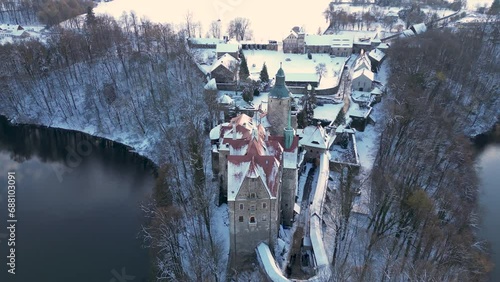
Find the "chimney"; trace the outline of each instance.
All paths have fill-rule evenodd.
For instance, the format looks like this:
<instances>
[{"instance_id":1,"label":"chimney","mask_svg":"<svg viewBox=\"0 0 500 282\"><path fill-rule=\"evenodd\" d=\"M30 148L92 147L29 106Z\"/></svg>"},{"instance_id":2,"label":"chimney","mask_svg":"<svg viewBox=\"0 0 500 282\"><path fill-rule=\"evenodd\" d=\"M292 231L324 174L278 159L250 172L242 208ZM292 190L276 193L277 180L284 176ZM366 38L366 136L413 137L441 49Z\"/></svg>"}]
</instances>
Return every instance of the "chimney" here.
<instances>
[{"instance_id":1,"label":"chimney","mask_svg":"<svg viewBox=\"0 0 500 282\"><path fill-rule=\"evenodd\" d=\"M233 124L233 129L232 127L233 135L233 140L236 140L237 138L236 128L236 124L234 122Z\"/></svg>"}]
</instances>

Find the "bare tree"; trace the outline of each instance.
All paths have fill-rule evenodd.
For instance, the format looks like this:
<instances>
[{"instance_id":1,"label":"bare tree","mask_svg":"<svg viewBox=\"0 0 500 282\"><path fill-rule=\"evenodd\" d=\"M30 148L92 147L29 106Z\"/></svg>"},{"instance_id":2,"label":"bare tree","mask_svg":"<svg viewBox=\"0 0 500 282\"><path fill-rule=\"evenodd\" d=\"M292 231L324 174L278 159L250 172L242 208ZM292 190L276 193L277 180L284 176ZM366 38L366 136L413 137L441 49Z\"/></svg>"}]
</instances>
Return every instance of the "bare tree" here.
<instances>
[{"instance_id":1,"label":"bare tree","mask_svg":"<svg viewBox=\"0 0 500 282\"><path fill-rule=\"evenodd\" d=\"M325 64L323 63L319 63L315 68L316 73L319 77L319 84L321 81L322 77L326 76L326 75L328 71Z\"/></svg>"},{"instance_id":2,"label":"bare tree","mask_svg":"<svg viewBox=\"0 0 500 282\"><path fill-rule=\"evenodd\" d=\"M219 20L215 21L212 21L209 28L209 32L210 36L211 36L215 38L221 38L221 21Z\"/></svg>"},{"instance_id":3,"label":"bare tree","mask_svg":"<svg viewBox=\"0 0 500 282\"><path fill-rule=\"evenodd\" d=\"M249 29L250 25L250 20L247 18L238 17L230 21L228 28L228 34L230 38L236 38L236 40L240 41L250 39L252 34L251 30Z\"/></svg>"}]
</instances>

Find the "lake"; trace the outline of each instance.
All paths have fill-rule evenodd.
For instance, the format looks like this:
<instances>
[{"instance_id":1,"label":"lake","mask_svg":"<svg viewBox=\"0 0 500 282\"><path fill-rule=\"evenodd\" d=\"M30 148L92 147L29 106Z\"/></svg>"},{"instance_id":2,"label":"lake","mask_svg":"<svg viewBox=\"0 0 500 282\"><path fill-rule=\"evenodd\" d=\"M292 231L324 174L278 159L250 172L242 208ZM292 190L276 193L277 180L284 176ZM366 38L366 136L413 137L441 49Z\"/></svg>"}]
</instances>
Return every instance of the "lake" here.
<instances>
[{"instance_id":1,"label":"lake","mask_svg":"<svg viewBox=\"0 0 500 282\"><path fill-rule=\"evenodd\" d=\"M4 263L0 267L0 281L48 281L52 282L127 281L146 281L150 272L149 250L142 248L138 235L144 220L140 207L141 203L147 202L151 194L154 181L152 164L148 160L129 152L126 146L77 132L33 126L12 126L0 115L0 252L4 262L9 254L6 228L7 220L7 172L15 172L16 192L15 275L6 273L8 266Z\"/></svg>"},{"instance_id":2,"label":"lake","mask_svg":"<svg viewBox=\"0 0 500 282\"><path fill-rule=\"evenodd\" d=\"M492 259L496 266L491 275L491 281L500 281L500 222L497 217L500 213L500 124L498 124L492 134L486 137L483 136L480 140L475 142L480 146L480 152L477 158L479 177L481 181L480 188L481 188L479 198L480 205L482 212L482 225L481 236L486 240L491 241L492 253Z\"/></svg>"}]
</instances>

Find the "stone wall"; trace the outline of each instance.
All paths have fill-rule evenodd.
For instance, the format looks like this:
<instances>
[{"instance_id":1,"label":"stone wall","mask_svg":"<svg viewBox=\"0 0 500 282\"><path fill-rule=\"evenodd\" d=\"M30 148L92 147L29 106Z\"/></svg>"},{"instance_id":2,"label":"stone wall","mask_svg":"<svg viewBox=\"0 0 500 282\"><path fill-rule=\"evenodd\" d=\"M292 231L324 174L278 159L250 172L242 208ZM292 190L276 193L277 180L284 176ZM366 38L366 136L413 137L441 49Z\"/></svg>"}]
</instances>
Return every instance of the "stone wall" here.
<instances>
[{"instance_id":1,"label":"stone wall","mask_svg":"<svg viewBox=\"0 0 500 282\"><path fill-rule=\"evenodd\" d=\"M271 199L261 179L246 178L243 182L235 201L228 202L230 225L230 259L231 267L242 270L247 267L251 267L251 263L255 262L255 249L259 243L264 242L274 248L277 238L279 223L279 198Z\"/></svg>"}]
</instances>

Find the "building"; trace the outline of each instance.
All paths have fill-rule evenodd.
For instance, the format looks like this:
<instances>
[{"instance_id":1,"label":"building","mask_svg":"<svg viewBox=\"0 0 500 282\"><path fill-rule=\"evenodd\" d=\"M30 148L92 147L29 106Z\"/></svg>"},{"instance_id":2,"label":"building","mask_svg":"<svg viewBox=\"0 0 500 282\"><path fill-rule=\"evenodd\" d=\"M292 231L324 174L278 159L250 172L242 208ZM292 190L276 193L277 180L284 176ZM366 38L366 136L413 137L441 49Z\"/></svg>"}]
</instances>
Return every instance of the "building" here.
<instances>
[{"instance_id":1,"label":"building","mask_svg":"<svg viewBox=\"0 0 500 282\"><path fill-rule=\"evenodd\" d=\"M304 45L305 33L300 31L297 29L291 31L289 35L284 39L283 40L283 52L286 53L304 53Z\"/></svg>"},{"instance_id":2,"label":"building","mask_svg":"<svg viewBox=\"0 0 500 282\"><path fill-rule=\"evenodd\" d=\"M230 54L226 53L216 61L214 63L211 68L210 75L211 79L215 79L216 83L218 89L233 89L230 87L234 87L236 83L237 68L239 61Z\"/></svg>"},{"instance_id":3,"label":"building","mask_svg":"<svg viewBox=\"0 0 500 282\"><path fill-rule=\"evenodd\" d=\"M288 36L283 39L283 53L324 53L341 57L348 57L353 51L353 39L351 36L339 35L317 35L305 34L296 30L292 30Z\"/></svg>"},{"instance_id":4,"label":"building","mask_svg":"<svg viewBox=\"0 0 500 282\"><path fill-rule=\"evenodd\" d=\"M370 91L372 88L372 84L374 80L374 74L371 70L367 69L361 69L359 70L354 72L352 76L352 88L353 90L366 91Z\"/></svg>"},{"instance_id":5,"label":"building","mask_svg":"<svg viewBox=\"0 0 500 282\"><path fill-rule=\"evenodd\" d=\"M373 72L377 72L385 58L385 53L377 48L372 50L367 54L371 63L371 69Z\"/></svg>"},{"instance_id":6,"label":"building","mask_svg":"<svg viewBox=\"0 0 500 282\"><path fill-rule=\"evenodd\" d=\"M360 91L372 91L372 84L374 80L374 73L372 72L372 68L371 61L366 53L362 49L360 55L356 61L352 70L353 72L351 77L352 83L352 89Z\"/></svg>"},{"instance_id":7,"label":"building","mask_svg":"<svg viewBox=\"0 0 500 282\"><path fill-rule=\"evenodd\" d=\"M276 82L270 94L268 105L268 112L264 113L260 110L254 113L253 117L243 114L231 119L230 123L225 123L214 128L210 133L212 144L212 164L214 173L218 174L221 194L227 201L228 205L230 226L230 260L232 268L245 269L251 266L251 262L255 262L255 248L263 241L274 249L278 236L279 225L290 226L293 222L298 172L297 166L299 139L292 124L291 107L291 96L285 84L285 78L284 71L280 68L276 76Z\"/></svg>"},{"instance_id":8,"label":"building","mask_svg":"<svg viewBox=\"0 0 500 282\"><path fill-rule=\"evenodd\" d=\"M305 154L305 159L314 159L319 158L319 156L329 148L331 139L330 135L326 131L318 122L318 125L314 126L311 125L298 132L300 139L299 144L303 149L306 153Z\"/></svg>"},{"instance_id":9,"label":"building","mask_svg":"<svg viewBox=\"0 0 500 282\"><path fill-rule=\"evenodd\" d=\"M234 58L239 58L240 45L236 43L224 43L220 44L216 44L216 55L218 59L227 54L231 55Z\"/></svg>"}]
</instances>

